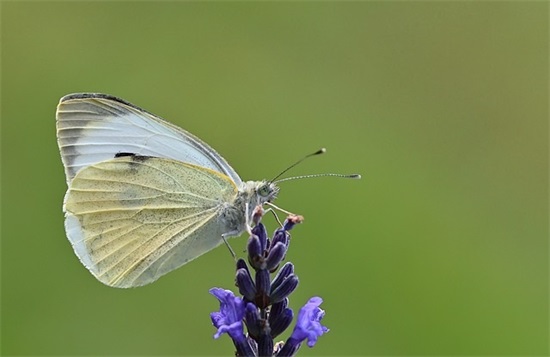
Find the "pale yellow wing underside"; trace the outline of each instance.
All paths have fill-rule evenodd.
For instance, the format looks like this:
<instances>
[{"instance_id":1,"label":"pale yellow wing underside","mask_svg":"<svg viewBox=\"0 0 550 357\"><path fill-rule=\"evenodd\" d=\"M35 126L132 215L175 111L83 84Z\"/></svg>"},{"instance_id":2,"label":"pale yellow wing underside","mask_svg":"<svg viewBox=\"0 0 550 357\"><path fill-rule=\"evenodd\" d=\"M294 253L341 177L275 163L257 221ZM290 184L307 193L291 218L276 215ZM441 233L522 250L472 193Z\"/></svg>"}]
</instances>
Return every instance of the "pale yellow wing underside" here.
<instances>
[{"instance_id":1,"label":"pale yellow wing underside","mask_svg":"<svg viewBox=\"0 0 550 357\"><path fill-rule=\"evenodd\" d=\"M237 188L230 178L213 170L169 159L138 156L125 156L97 163L80 170L71 182L65 199L66 225L67 234L78 257L97 279L112 287L131 287L145 285L216 247L222 242L221 236L225 229L218 219L218 212L224 205L232 204L237 193Z\"/></svg>"}]
</instances>

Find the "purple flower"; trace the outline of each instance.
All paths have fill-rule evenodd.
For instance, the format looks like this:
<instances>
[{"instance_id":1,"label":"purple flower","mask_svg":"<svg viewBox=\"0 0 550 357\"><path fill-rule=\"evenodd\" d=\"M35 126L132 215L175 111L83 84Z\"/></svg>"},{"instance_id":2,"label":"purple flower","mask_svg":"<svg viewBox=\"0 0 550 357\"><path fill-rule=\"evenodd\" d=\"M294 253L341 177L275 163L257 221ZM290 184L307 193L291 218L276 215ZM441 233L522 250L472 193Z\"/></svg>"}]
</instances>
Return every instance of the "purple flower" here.
<instances>
[{"instance_id":1,"label":"purple flower","mask_svg":"<svg viewBox=\"0 0 550 357\"><path fill-rule=\"evenodd\" d=\"M233 340L239 341L243 341L245 338L243 331L243 320L245 312L245 303L242 298L235 296L231 291L218 288L213 288L208 291L220 301L220 311L211 313L211 319L214 326L218 329L214 336L217 340L223 333L228 333Z\"/></svg>"},{"instance_id":2,"label":"purple flower","mask_svg":"<svg viewBox=\"0 0 550 357\"><path fill-rule=\"evenodd\" d=\"M297 319L296 325L290 338L297 340L299 344L307 338L309 347L313 347L320 336L329 331L328 328L320 324L320 322L324 316L325 312L321 309L319 307L323 300L319 297L312 297L300 310Z\"/></svg>"}]
</instances>

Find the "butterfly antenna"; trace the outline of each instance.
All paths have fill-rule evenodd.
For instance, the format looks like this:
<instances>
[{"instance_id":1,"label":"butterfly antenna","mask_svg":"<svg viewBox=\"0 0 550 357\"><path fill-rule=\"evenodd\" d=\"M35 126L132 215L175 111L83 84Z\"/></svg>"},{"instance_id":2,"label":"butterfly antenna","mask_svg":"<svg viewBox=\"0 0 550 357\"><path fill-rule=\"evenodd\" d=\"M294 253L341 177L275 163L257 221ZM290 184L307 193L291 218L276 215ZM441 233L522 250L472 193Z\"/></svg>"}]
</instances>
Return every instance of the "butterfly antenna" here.
<instances>
[{"instance_id":1,"label":"butterfly antenna","mask_svg":"<svg viewBox=\"0 0 550 357\"><path fill-rule=\"evenodd\" d=\"M285 173L306 159L310 157L322 154L326 152L326 148L322 148L317 151L313 153L307 155L297 161L285 169L277 175L272 179L268 182L275 182L276 179L280 177ZM276 182L282 182L280 181L282 180L278 181Z\"/></svg>"},{"instance_id":2,"label":"butterfly antenna","mask_svg":"<svg viewBox=\"0 0 550 357\"><path fill-rule=\"evenodd\" d=\"M327 173L323 173L321 174L315 174L305 175L290 177L275 181L273 182L278 184L278 183L286 181L300 179L309 178L324 177L328 176L344 178L357 179L361 179L361 175L359 174L345 174Z\"/></svg>"}]
</instances>

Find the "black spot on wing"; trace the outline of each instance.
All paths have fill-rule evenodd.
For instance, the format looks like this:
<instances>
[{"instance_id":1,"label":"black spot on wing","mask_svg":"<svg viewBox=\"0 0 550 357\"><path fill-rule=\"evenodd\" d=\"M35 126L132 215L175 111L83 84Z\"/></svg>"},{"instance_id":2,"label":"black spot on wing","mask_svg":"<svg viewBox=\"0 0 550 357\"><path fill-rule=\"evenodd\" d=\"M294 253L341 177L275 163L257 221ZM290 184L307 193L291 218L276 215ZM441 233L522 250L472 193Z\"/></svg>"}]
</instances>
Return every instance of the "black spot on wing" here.
<instances>
[{"instance_id":1,"label":"black spot on wing","mask_svg":"<svg viewBox=\"0 0 550 357\"><path fill-rule=\"evenodd\" d=\"M148 156L140 155L134 153L124 152L120 152L116 154L115 154L114 158L127 157L131 157L134 162L143 162L151 158L152 158L152 156Z\"/></svg>"},{"instance_id":2,"label":"black spot on wing","mask_svg":"<svg viewBox=\"0 0 550 357\"><path fill-rule=\"evenodd\" d=\"M120 153L116 153L114 157L117 158L122 157L133 156L137 155L135 153L123 152L118 152Z\"/></svg>"}]
</instances>

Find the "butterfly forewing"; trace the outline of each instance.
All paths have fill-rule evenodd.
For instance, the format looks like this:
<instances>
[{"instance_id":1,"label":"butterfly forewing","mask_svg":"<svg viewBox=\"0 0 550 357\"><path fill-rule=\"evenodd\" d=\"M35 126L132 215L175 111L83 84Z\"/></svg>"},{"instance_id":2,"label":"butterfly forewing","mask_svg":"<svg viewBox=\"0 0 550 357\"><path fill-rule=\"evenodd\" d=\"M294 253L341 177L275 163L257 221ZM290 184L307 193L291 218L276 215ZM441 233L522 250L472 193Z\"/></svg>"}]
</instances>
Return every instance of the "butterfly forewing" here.
<instances>
[{"instance_id":1,"label":"butterfly forewing","mask_svg":"<svg viewBox=\"0 0 550 357\"><path fill-rule=\"evenodd\" d=\"M85 266L101 281L107 285L119 287L133 287L149 283L219 245L224 228L217 220L219 211L225 203L234 201L238 189L230 178L212 170L168 159L138 156L124 156L100 162L81 169L71 181L65 200L66 222L67 233L76 253Z\"/></svg>"},{"instance_id":2,"label":"butterfly forewing","mask_svg":"<svg viewBox=\"0 0 550 357\"><path fill-rule=\"evenodd\" d=\"M68 95L62 98L57 109L57 136L68 184L78 171L86 167L111 158L120 153L130 153L145 156L168 158L208 168L229 176L238 187L242 182L238 175L220 155L206 143L190 133L146 111L118 98L102 94L85 93Z\"/></svg>"}]
</instances>

